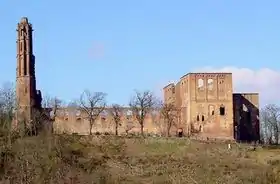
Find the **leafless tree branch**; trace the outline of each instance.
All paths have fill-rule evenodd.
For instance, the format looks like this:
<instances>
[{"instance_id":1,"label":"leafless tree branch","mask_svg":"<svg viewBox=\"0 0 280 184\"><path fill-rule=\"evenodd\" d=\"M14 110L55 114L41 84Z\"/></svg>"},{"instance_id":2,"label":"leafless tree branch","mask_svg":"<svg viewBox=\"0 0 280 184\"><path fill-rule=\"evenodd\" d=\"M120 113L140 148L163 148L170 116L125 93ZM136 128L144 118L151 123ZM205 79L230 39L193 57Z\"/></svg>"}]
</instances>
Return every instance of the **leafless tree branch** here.
<instances>
[{"instance_id":1,"label":"leafless tree branch","mask_svg":"<svg viewBox=\"0 0 280 184\"><path fill-rule=\"evenodd\" d=\"M108 109L110 114L113 118L113 119L115 126L115 135L118 135L118 127L121 126L121 117L123 113L123 108L121 106L117 104L113 104L111 108Z\"/></svg>"},{"instance_id":2,"label":"leafless tree branch","mask_svg":"<svg viewBox=\"0 0 280 184\"><path fill-rule=\"evenodd\" d=\"M13 119L16 108L16 98L14 85L11 83L5 83L0 89L0 115L2 128L7 128L7 126L11 127L10 126Z\"/></svg>"},{"instance_id":3,"label":"leafless tree branch","mask_svg":"<svg viewBox=\"0 0 280 184\"><path fill-rule=\"evenodd\" d=\"M130 107L139 124L140 124L142 137L143 135L144 137L144 121L147 114L148 113L154 108L157 103L157 101L154 95L150 91L146 91L142 92L136 91L135 95L134 95L129 104Z\"/></svg>"},{"instance_id":4,"label":"leafless tree branch","mask_svg":"<svg viewBox=\"0 0 280 184\"><path fill-rule=\"evenodd\" d=\"M174 104L168 103L162 103L161 112L161 114L163 118L166 125L167 131L167 136L170 136L170 131L173 125L174 126L176 127L176 123L178 115L178 111Z\"/></svg>"},{"instance_id":5,"label":"leafless tree branch","mask_svg":"<svg viewBox=\"0 0 280 184\"><path fill-rule=\"evenodd\" d=\"M270 144L274 143L278 144L279 143L280 133L280 107L274 104L268 104L270 105L266 105L261 111L261 120L263 128L264 134L267 140Z\"/></svg>"},{"instance_id":6,"label":"leafless tree branch","mask_svg":"<svg viewBox=\"0 0 280 184\"><path fill-rule=\"evenodd\" d=\"M91 136L92 134L92 129L93 125L100 114L105 109L106 105L106 94L102 92L90 92L89 90L85 90L80 97L79 105L80 109L86 113L86 117L84 118L88 119L90 125L90 129L89 132Z\"/></svg>"}]
</instances>

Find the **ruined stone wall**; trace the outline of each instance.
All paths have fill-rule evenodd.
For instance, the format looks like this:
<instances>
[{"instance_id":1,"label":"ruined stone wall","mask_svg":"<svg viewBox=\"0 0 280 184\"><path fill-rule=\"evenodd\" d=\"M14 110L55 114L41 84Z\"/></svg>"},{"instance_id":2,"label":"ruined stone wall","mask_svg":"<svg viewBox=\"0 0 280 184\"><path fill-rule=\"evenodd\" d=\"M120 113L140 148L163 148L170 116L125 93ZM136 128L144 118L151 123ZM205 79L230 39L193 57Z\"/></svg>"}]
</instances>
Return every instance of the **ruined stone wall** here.
<instances>
[{"instance_id":1,"label":"ruined stone wall","mask_svg":"<svg viewBox=\"0 0 280 184\"><path fill-rule=\"evenodd\" d=\"M176 84L175 91L175 103L178 108L180 108L180 121L179 123L184 130L185 133L189 134L193 132L198 133L203 136L214 137L227 137L233 138L233 112L232 105L233 101L232 96L232 73L190 73L180 78L180 81ZM165 100L169 100L171 95L165 91Z\"/></svg>"},{"instance_id":2,"label":"ruined stone wall","mask_svg":"<svg viewBox=\"0 0 280 184\"><path fill-rule=\"evenodd\" d=\"M234 121L234 133L235 139L240 140L259 140L260 135L259 114L259 94L257 93L234 93L233 96Z\"/></svg>"},{"instance_id":3,"label":"ruined stone wall","mask_svg":"<svg viewBox=\"0 0 280 184\"><path fill-rule=\"evenodd\" d=\"M62 108L57 110L57 114L54 121L53 125L55 133L77 133L83 135L88 135L90 130L89 121L85 118L86 116L85 112L82 112L76 108ZM164 135L166 134L166 125L163 121L160 115L160 111L153 111L148 114L145 120L144 125L144 132L153 134ZM115 123L112 116L108 112L108 110L103 111L99 117L94 124L92 128L93 133L99 132L100 133L106 133L115 134ZM127 129L129 133L140 133L141 131L140 126L135 117L132 116L132 112L128 108L124 108L121 119L121 124L118 129L119 134L125 134ZM175 129L171 134L176 134Z\"/></svg>"},{"instance_id":4,"label":"ruined stone wall","mask_svg":"<svg viewBox=\"0 0 280 184\"><path fill-rule=\"evenodd\" d=\"M187 124L189 116L189 110L190 106L189 105L189 85L188 76L184 76L180 78L180 80L177 85L179 85L180 86L178 92L180 97L179 98L181 102L177 104L179 105L178 108L180 108L181 114L180 112L180 117L181 123L180 121L181 127L183 130L184 128L184 133L187 134L188 134L189 130Z\"/></svg>"},{"instance_id":5,"label":"ruined stone wall","mask_svg":"<svg viewBox=\"0 0 280 184\"><path fill-rule=\"evenodd\" d=\"M169 84L163 88L164 96L164 102L167 103L175 103L176 99L176 89L175 84L171 83L172 84Z\"/></svg>"},{"instance_id":6,"label":"ruined stone wall","mask_svg":"<svg viewBox=\"0 0 280 184\"><path fill-rule=\"evenodd\" d=\"M175 86L175 107L177 108L177 112L176 117L177 115L177 122L176 120L177 126L177 128L183 128L184 126L181 113L182 113L181 108L182 104L181 91L181 86L179 81Z\"/></svg>"},{"instance_id":7,"label":"ruined stone wall","mask_svg":"<svg viewBox=\"0 0 280 184\"><path fill-rule=\"evenodd\" d=\"M229 137L233 138L233 115L232 102L233 104L232 95L232 74L228 73L196 73L194 74L189 74L190 86L189 94L190 112L190 117L188 123L194 130L199 131L201 135L212 137Z\"/></svg>"},{"instance_id":8,"label":"ruined stone wall","mask_svg":"<svg viewBox=\"0 0 280 184\"><path fill-rule=\"evenodd\" d=\"M182 92L181 84L179 81L176 85L172 83L163 88L164 94L164 102L173 104L175 108L177 108L176 116L177 116L175 121L170 131L172 136L173 133L175 135L178 129L184 129L185 123L184 125L185 119L184 120L185 115L184 112L185 112L184 108L182 106L183 97L182 96L183 90Z\"/></svg>"}]
</instances>

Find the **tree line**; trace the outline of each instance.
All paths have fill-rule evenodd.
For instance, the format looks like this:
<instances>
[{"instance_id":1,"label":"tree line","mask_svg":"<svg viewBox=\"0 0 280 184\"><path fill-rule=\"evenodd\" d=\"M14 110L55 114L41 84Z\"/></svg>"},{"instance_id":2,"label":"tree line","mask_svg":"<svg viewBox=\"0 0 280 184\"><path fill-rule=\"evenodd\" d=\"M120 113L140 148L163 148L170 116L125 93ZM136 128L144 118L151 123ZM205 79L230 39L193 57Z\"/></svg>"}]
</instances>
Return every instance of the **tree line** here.
<instances>
[{"instance_id":1,"label":"tree line","mask_svg":"<svg viewBox=\"0 0 280 184\"><path fill-rule=\"evenodd\" d=\"M260 119L261 139L262 142L270 144L279 144L280 142L280 106L275 104L269 104L260 110Z\"/></svg>"}]
</instances>

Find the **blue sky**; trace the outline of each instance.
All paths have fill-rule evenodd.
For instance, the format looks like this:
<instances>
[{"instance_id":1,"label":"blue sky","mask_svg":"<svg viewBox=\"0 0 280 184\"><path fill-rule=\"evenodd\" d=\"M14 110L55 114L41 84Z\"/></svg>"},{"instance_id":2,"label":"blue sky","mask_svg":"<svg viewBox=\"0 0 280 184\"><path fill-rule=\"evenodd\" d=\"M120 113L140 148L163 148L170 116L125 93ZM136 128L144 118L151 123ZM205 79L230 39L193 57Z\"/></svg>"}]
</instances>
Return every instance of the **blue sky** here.
<instances>
[{"instance_id":1,"label":"blue sky","mask_svg":"<svg viewBox=\"0 0 280 184\"><path fill-rule=\"evenodd\" d=\"M108 102L124 104L128 102L135 89L144 90L148 89L160 94L160 90L168 81L177 79L186 73L204 67L220 68L227 67L247 68L253 71L258 71L264 68L269 68L277 74L280 68L279 62L280 58L280 10L280 1L246 0L172 0L143 0L139 1L125 0L85 0L81 1L51 0L46 1L30 0L21 1L11 0L2 0L0 4L0 20L1 24L0 45L1 52L0 59L1 63L0 82L15 81L16 53L16 26L22 16L27 16L34 27L34 53L36 57L36 64L37 84L44 94L48 93L52 96L57 96L68 101L78 97L85 88L95 91L102 91L108 93Z\"/></svg>"}]
</instances>

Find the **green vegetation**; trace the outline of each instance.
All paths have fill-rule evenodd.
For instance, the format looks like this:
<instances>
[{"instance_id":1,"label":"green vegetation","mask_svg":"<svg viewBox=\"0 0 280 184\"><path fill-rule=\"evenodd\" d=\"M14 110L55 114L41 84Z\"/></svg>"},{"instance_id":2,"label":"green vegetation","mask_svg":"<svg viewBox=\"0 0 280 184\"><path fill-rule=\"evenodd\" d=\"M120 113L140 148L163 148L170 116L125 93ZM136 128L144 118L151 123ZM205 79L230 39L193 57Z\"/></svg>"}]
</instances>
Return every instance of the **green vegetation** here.
<instances>
[{"instance_id":1,"label":"green vegetation","mask_svg":"<svg viewBox=\"0 0 280 184\"><path fill-rule=\"evenodd\" d=\"M38 184L45 183L96 183L116 184L120 183L125 184L170 183L174 184L179 183L205 183L209 184L216 183L226 184L251 183L257 184L266 183L279 183L280 179L280 149L258 148L255 151L247 145L232 144L232 149L228 151L226 143L205 143L182 138L131 138L111 136L103 136L53 135L42 134L38 136L21 138L12 136L9 145L6 139L2 139L0 164L1 168L0 172L1 180L5 183L34 183Z\"/></svg>"}]
</instances>

